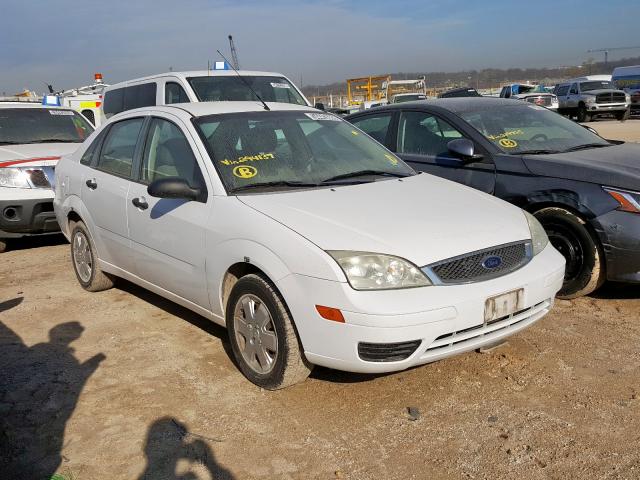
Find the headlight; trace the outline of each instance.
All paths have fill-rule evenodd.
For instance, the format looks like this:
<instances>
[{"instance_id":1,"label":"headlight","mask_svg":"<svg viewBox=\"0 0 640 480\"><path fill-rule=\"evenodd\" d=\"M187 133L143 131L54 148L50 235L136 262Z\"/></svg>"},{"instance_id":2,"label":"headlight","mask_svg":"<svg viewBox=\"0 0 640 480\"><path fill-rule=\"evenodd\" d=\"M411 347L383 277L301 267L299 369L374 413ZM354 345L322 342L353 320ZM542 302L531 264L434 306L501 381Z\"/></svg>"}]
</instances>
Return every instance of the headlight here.
<instances>
[{"instance_id":1,"label":"headlight","mask_svg":"<svg viewBox=\"0 0 640 480\"><path fill-rule=\"evenodd\" d=\"M585 96L585 102L591 104L591 103L595 103L596 99L596 97L592 95L587 95L589 96Z\"/></svg>"},{"instance_id":2,"label":"headlight","mask_svg":"<svg viewBox=\"0 0 640 480\"><path fill-rule=\"evenodd\" d=\"M533 254L534 256L541 252L547 245L549 241L548 237L542 225L534 216L527 212L523 210L528 223L529 229L531 234Z\"/></svg>"},{"instance_id":3,"label":"headlight","mask_svg":"<svg viewBox=\"0 0 640 480\"><path fill-rule=\"evenodd\" d=\"M626 95L625 93L625 103L631 103L631 95L627 93Z\"/></svg>"},{"instance_id":4,"label":"headlight","mask_svg":"<svg viewBox=\"0 0 640 480\"><path fill-rule=\"evenodd\" d=\"M356 290L374 290L397 289L427 286L432 285L431 283L418 267L404 259L394 256L374 253L353 251L327 251L336 260L344 272L351 286Z\"/></svg>"},{"instance_id":5,"label":"headlight","mask_svg":"<svg viewBox=\"0 0 640 480\"><path fill-rule=\"evenodd\" d=\"M28 188L31 188L28 182L27 175L24 171L18 168L4 167L0 169L0 187Z\"/></svg>"},{"instance_id":6,"label":"headlight","mask_svg":"<svg viewBox=\"0 0 640 480\"><path fill-rule=\"evenodd\" d=\"M603 187L604 190L616 200L619 204L618 210L623 211L634 213L640 213L640 192L636 192L632 191Z\"/></svg>"}]
</instances>

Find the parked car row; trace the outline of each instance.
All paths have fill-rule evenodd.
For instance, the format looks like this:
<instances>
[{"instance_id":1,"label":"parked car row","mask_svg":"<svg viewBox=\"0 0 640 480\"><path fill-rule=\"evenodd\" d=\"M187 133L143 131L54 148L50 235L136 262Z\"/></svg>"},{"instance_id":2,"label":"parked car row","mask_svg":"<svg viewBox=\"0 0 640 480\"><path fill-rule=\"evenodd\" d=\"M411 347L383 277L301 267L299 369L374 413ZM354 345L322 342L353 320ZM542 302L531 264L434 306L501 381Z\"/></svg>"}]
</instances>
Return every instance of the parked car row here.
<instances>
[{"instance_id":1,"label":"parked car row","mask_svg":"<svg viewBox=\"0 0 640 480\"><path fill-rule=\"evenodd\" d=\"M312 108L296 87L280 74L165 74L110 86L104 100L105 122L94 132L66 109L31 109L72 120L80 146L48 172L48 194L60 229L70 242L72 267L81 286L90 291L109 289L120 276L227 327L233 356L241 372L254 383L270 390L303 381L315 364L358 373L397 371L498 342L532 324L551 310L556 294L568 299L594 291L605 279L640 282L640 174L637 166L638 148L604 140L583 127L533 103L487 98L457 98L399 103L353 114L346 119ZM0 168L0 178L34 177L30 171L10 172ZM22 187L0 183L5 190Z\"/></svg>"}]
</instances>

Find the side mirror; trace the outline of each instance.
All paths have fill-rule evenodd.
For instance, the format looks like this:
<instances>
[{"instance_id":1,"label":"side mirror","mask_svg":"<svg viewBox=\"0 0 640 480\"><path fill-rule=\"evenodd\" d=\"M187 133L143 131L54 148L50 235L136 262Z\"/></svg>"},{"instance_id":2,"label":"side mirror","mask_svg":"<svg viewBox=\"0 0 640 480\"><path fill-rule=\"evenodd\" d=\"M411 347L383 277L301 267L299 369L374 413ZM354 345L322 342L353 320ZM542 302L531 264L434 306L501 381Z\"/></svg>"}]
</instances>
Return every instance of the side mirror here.
<instances>
[{"instance_id":1,"label":"side mirror","mask_svg":"<svg viewBox=\"0 0 640 480\"><path fill-rule=\"evenodd\" d=\"M147 187L147 193L151 196L159 198L184 199L189 200L196 200L200 197L201 191L200 189L190 187L188 183L183 179L176 177L166 177L154 181Z\"/></svg>"},{"instance_id":2,"label":"side mirror","mask_svg":"<svg viewBox=\"0 0 640 480\"><path fill-rule=\"evenodd\" d=\"M458 138L448 142L447 147L450 154L454 157L461 160L463 164L464 163L470 163L478 160L483 157L474 154L474 143L470 139L464 138Z\"/></svg>"},{"instance_id":3,"label":"side mirror","mask_svg":"<svg viewBox=\"0 0 640 480\"><path fill-rule=\"evenodd\" d=\"M325 110L325 106L324 103L320 102L316 102L315 104L315 108L323 111Z\"/></svg>"}]
</instances>

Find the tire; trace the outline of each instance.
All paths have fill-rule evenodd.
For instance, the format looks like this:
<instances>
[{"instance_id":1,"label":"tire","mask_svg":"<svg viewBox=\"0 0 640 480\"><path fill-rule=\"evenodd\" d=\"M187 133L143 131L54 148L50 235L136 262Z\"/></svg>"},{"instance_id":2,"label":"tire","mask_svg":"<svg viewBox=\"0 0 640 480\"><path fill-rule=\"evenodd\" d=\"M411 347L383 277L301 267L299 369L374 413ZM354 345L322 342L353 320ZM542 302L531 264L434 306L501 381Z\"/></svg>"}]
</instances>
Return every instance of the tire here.
<instances>
[{"instance_id":1,"label":"tire","mask_svg":"<svg viewBox=\"0 0 640 480\"><path fill-rule=\"evenodd\" d=\"M630 110L628 107L627 109L621 112L616 112L615 114L615 118L619 121L623 121L621 122L628 120L630 116Z\"/></svg>"},{"instance_id":2,"label":"tire","mask_svg":"<svg viewBox=\"0 0 640 480\"><path fill-rule=\"evenodd\" d=\"M226 323L233 354L237 365L245 377L253 383L268 390L275 390L287 387L305 380L313 368L304 357L301 345L289 312L282 297L273 285L261 275L251 274L238 279L231 292L226 307Z\"/></svg>"},{"instance_id":3,"label":"tire","mask_svg":"<svg viewBox=\"0 0 640 480\"><path fill-rule=\"evenodd\" d=\"M590 122L592 118L591 114L589 114L587 110L585 105L581 104L578 108L577 113L577 121L581 123L584 122Z\"/></svg>"},{"instance_id":4,"label":"tire","mask_svg":"<svg viewBox=\"0 0 640 480\"><path fill-rule=\"evenodd\" d=\"M590 294L602 285L606 278L603 252L599 243L589 231L584 220L570 211L559 207L548 207L535 212L535 216L541 223L545 229L553 246L565 257L566 263L565 277L563 285L557 296L563 299L571 299Z\"/></svg>"},{"instance_id":5,"label":"tire","mask_svg":"<svg viewBox=\"0 0 640 480\"><path fill-rule=\"evenodd\" d=\"M97 262L98 256L93 242L86 226L83 222L78 222L70 225L71 232L71 258L73 267L78 281L85 290L95 292L106 290L113 287L114 283L112 278L102 271Z\"/></svg>"}]
</instances>

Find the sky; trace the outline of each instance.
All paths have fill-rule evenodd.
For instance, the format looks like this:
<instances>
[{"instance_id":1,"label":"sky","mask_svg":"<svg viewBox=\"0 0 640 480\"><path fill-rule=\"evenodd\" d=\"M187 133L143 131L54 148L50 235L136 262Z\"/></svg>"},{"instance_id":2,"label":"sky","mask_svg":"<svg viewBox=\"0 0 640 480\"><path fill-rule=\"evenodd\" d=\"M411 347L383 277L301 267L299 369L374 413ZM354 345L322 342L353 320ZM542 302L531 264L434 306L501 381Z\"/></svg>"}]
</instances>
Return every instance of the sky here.
<instances>
[{"instance_id":1,"label":"sky","mask_svg":"<svg viewBox=\"0 0 640 480\"><path fill-rule=\"evenodd\" d=\"M102 72L106 83L111 83L168 71L207 69L207 61L220 60L216 50L229 54L228 33L233 35L242 68L282 72L298 84L309 85L327 84L353 77L396 72L460 71L469 69L577 65L592 57L597 61L604 59L602 53L587 53L588 49L640 45L635 7L629 0L538 0L526 2L499 0L386 0L270 0L266 1L188 0L109 0L102 2L74 0L0 0L0 14L3 19L0 35L0 91L9 94L28 88L42 93L49 82L58 90L91 84L94 72ZM640 49L610 52L610 59L640 55Z\"/></svg>"}]
</instances>

